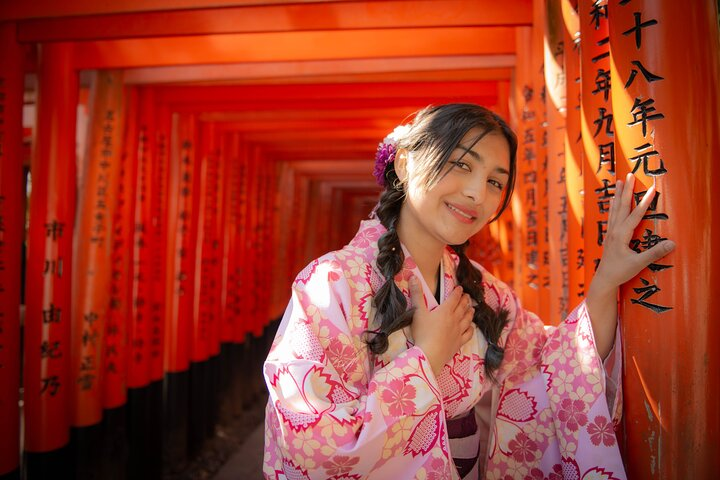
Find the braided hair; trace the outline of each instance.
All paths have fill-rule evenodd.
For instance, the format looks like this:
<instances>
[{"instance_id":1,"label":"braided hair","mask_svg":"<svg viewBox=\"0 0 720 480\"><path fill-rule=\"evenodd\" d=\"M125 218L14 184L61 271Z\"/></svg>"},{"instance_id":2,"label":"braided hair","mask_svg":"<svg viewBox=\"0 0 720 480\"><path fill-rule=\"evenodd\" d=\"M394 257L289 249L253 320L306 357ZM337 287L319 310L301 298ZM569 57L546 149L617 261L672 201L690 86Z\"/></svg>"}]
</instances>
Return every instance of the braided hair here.
<instances>
[{"instance_id":1,"label":"braided hair","mask_svg":"<svg viewBox=\"0 0 720 480\"><path fill-rule=\"evenodd\" d=\"M452 152L469 130L476 127L483 131L483 136L491 132L500 134L507 140L510 152L509 179L503 192L500 206L490 222L496 220L508 206L515 182L517 140L516 136L503 119L486 108L472 104L449 104L428 107L416 113L407 133L396 146L418 154L418 173L421 182L428 190L439 181ZM376 264L386 280L376 293L373 300L376 311L377 330L367 332L366 342L371 352L377 355L387 351L389 334L412 324L414 309L407 309L407 301L393 278L400 272L405 259L396 229L405 196L404 188L395 170L395 163L387 163L384 174L385 188L381 195L375 213L387 231L378 240L379 251ZM488 343L488 348L485 355L485 369L490 379L500 365L505 351L498 345L501 332L508 322L508 310L495 311L485 302L481 271L474 266L466 255L468 241L463 244L450 246L459 258L456 276L461 287L475 302L473 322L481 331Z\"/></svg>"}]
</instances>

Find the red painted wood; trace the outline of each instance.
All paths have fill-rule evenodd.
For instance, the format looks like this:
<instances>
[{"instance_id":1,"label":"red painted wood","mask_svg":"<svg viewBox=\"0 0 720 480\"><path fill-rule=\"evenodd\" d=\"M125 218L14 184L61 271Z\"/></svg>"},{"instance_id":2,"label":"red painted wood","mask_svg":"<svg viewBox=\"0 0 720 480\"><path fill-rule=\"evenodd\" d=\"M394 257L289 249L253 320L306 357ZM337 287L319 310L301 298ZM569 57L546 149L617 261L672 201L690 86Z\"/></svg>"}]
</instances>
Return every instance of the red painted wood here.
<instances>
[{"instance_id":1,"label":"red painted wood","mask_svg":"<svg viewBox=\"0 0 720 480\"><path fill-rule=\"evenodd\" d=\"M114 200L117 196L125 119L123 93L122 72L105 71L97 73L92 88L88 128L88 145L82 163L76 211L76 223L74 244L71 322L71 362L70 366L71 402L71 421L73 426L80 427L97 424L102 420L103 400L103 345L111 293Z\"/></svg>"},{"instance_id":2,"label":"red painted wood","mask_svg":"<svg viewBox=\"0 0 720 480\"><path fill-rule=\"evenodd\" d=\"M716 2L635 1L624 6L614 2L608 6L613 90L612 103L616 129L615 146L619 179L629 172L635 173L637 196L654 184L659 196L635 232L633 247L642 252L662 238L672 238L679 247L652 268L644 270L621 289L620 297L625 349L624 402L625 449L629 478L713 478L720 453L720 415L718 408L720 353L716 344L719 334L716 278L720 261L718 235L720 212L716 198L717 158L720 153L720 101L716 87L720 78L720 60L716 52L719 39Z\"/></svg>"},{"instance_id":3,"label":"red painted wood","mask_svg":"<svg viewBox=\"0 0 720 480\"><path fill-rule=\"evenodd\" d=\"M131 209L132 229L128 254L131 259L131 292L127 319L128 337L128 388L141 388L149 385L152 359L151 352L151 332L153 320L153 306L154 287L151 274L153 257L159 253L152 240L152 222L151 201L153 194L152 161L152 143L148 134L147 114L150 109L146 92L136 89L131 89L130 94L135 101L131 103L127 126L127 153L126 188L128 196L127 202Z\"/></svg>"},{"instance_id":4,"label":"red painted wood","mask_svg":"<svg viewBox=\"0 0 720 480\"><path fill-rule=\"evenodd\" d=\"M532 32L530 28L520 28L517 34L517 44L523 47L518 51L519 61L513 95L515 110L515 128L518 137L517 174L516 185L511 205L515 224L513 240L513 252L515 288L524 307L532 311L537 311L539 304L538 294L540 282L539 275L540 253L538 248L539 228L539 196L537 148L534 125L539 119L534 98L537 94L534 88L531 67L531 54Z\"/></svg>"},{"instance_id":5,"label":"red painted wood","mask_svg":"<svg viewBox=\"0 0 720 480\"><path fill-rule=\"evenodd\" d=\"M200 163L197 154L196 120L192 116L174 114L172 118L172 131L169 169L167 247L166 315L165 320L166 372L180 372L188 369L190 361L200 357L199 345L194 342L193 331L194 306L197 293L195 285L195 265L197 240Z\"/></svg>"},{"instance_id":6,"label":"red painted wood","mask_svg":"<svg viewBox=\"0 0 720 480\"><path fill-rule=\"evenodd\" d=\"M162 9L151 11L121 13L126 5L114 5L115 9L109 14L91 12L78 16L65 7L67 13L61 18L28 19L20 23L18 35L21 42L88 40L118 38L163 37L184 35L323 30L343 30L395 28L401 18L405 28L449 26L502 26L529 25L532 21L530 0L515 0L500 4L491 0L446 0L442 2L422 0L411 2L402 1L322 3L305 4L230 6L222 8L201 8L196 4L192 10Z\"/></svg>"},{"instance_id":7,"label":"red painted wood","mask_svg":"<svg viewBox=\"0 0 720 480\"><path fill-rule=\"evenodd\" d=\"M295 31L291 32L203 35L142 39L105 40L75 43L78 53L76 67L80 69L115 68L244 62L314 60L357 59L376 57L384 58L441 55L515 54L514 33L513 27L437 27L426 28L320 31ZM262 50L256 47L263 44Z\"/></svg>"},{"instance_id":8,"label":"red painted wood","mask_svg":"<svg viewBox=\"0 0 720 480\"><path fill-rule=\"evenodd\" d=\"M610 64L608 37L608 19L601 15L596 17L593 13L593 0L580 0L578 7L581 37L581 127L583 148L584 216L584 246L585 286L589 286L602 253L601 246L607 226L610 199L614 196L615 186L615 170L613 157L615 152L614 139L615 126L610 88Z\"/></svg>"},{"instance_id":9,"label":"red painted wood","mask_svg":"<svg viewBox=\"0 0 720 480\"><path fill-rule=\"evenodd\" d=\"M566 180L566 157L565 144L566 134L567 88L564 53L564 35L565 27L562 16L561 0L546 0L544 15L545 40L544 45L545 103L547 119L546 133L547 139L547 167L548 211L547 224L549 295L546 301L549 303L548 316L542 318L548 324L559 324L568 315L568 266L569 262L568 245L568 196Z\"/></svg>"},{"instance_id":10,"label":"red painted wood","mask_svg":"<svg viewBox=\"0 0 720 480\"><path fill-rule=\"evenodd\" d=\"M585 279L583 259L584 255L583 228L583 182L580 101L581 84L580 79L580 28L576 2L562 0L562 9L564 25L564 51L565 73L567 89L566 99L565 178L567 194L568 266L568 309L572 310L581 302L585 292Z\"/></svg>"},{"instance_id":11,"label":"red painted wood","mask_svg":"<svg viewBox=\"0 0 720 480\"><path fill-rule=\"evenodd\" d=\"M73 382L69 375L71 350L70 339L70 327L72 240L75 211L75 118L78 90L77 77L72 69L73 51L69 45L47 44L42 47L40 63L35 146L31 167L32 185L26 278L25 361L24 375L25 449L30 452L45 452L58 449L69 441L69 397Z\"/></svg>"},{"instance_id":12,"label":"red painted wood","mask_svg":"<svg viewBox=\"0 0 720 480\"><path fill-rule=\"evenodd\" d=\"M22 252L21 247L24 234L24 221L25 201L23 197L22 98L24 77L23 66L23 51L15 39L15 24L0 24L0 56L3 60L0 64L0 431L4 432L0 437L0 476L19 468L20 413L19 408L20 368L20 336L21 266Z\"/></svg>"}]
</instances>

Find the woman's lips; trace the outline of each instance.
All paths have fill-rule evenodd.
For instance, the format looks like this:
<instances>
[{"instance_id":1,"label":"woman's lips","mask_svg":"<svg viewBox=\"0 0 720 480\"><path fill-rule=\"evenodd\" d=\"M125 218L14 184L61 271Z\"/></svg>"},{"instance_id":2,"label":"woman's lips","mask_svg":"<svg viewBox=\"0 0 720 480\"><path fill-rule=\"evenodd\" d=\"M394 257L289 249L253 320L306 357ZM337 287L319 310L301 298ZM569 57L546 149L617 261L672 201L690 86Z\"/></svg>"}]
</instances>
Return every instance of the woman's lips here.
<instances>
[{"instance_id":1,"label":"woman's lips","mask_svg":"<svg viewBox=\"0 0 720 480\"><path fill-rule=\"evenodd\" d=\"M446 205L450 211L459 220L464 223L469 224L473 223L477 218L477 212L467 209L455 204L446 203Z\"/></svg>"}]
</instances>

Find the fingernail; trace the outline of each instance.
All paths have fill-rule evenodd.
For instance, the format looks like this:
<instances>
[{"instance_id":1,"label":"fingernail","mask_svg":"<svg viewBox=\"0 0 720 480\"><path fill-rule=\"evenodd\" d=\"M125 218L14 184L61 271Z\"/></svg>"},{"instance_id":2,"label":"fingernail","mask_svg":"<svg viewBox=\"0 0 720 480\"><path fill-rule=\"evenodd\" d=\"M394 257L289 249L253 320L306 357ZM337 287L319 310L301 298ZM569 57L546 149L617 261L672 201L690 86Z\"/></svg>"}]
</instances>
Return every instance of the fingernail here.
<instances>
[{"instance_id":1,"label":"fingernail","mask_svg":"<svg viewBox=\"0 0 720 480\"><path fill-rule=\"evenodd\" d=\"M667 240L663 242L666 251L669 252L675 249L676 245L672 240Z\"/></svg>"}]
</instances>

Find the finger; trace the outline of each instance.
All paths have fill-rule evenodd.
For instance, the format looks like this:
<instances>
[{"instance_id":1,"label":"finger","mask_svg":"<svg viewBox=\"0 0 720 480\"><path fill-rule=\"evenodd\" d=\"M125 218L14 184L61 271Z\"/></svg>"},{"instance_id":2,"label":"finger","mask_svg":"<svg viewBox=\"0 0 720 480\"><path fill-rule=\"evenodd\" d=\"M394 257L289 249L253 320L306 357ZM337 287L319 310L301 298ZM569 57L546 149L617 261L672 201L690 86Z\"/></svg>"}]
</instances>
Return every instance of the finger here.
<instances>
[{"instance_id":1,"label":"finger","mask_svg":"<svg viewBox=\"0 0 720 480\"><path fill-rule=\"evenodd\" d=\"M461 286L456 286L447 298L442 305L445 309L446 307L450 313L454 313L460 304L463 297L463 290Z\"/></svg>"},{"instance_id":2,"label":"finger","mask_svg":"<svg viewBox=\"0 0 720 480\"><path fill-rule=\"evenodd\" d=\"M638 254L637 257L643 268L659 260L674 250L676 245L672 240L664 240L651 248Z\"/></svg>"},{"instance_id":3,"label":"finger","mask_svg":"<svg viewBox=\"0 0 720 480\"><path fill-rule=\"evenodd\" d=\"M617 206L619 202L620 195L622 195L623 188L623 184L622 180L617 180L615 184L615 190L612 197L609 199L608 214L608 223L607 227L609 231L615 222L617 216Z\"/></svg>"},{"instance_id":4,"label":"finger","mask_svg":"<svg viewBox=\"0 0 720 480\"><path fill-rule=\"evenodd\" d=\"M462 321L463 326L467 328L470 324L471 326L474 316L474 309L469 309L464 312L461 322Z\"/></svg>"},{"instance_id":5,"label":"finger","mask_svg":"<svg viewBox=\"0 0 720 480\"><path fill-rule=\"evenodd\" d=\"M471 301L469 295L463 292L460 299L455 307L454 312L458 314L458 315L462 315L466 312Z\"/></svg>"},{"instance_id":6,"label":"finger","mask_svg":"<svg viewBox=\"0 0 720 480\"><path fill-rule=\"evenodd\" d=\"M626 180L623 189L620 202L618 206L618 212L619 220L623 220L629 216L630 212L635 180L635 178L631 173L627 173Z\"/></svg>"},{"instance_id":7,"label":"finger","mask_svg":"<svg viewBox=\"0 0 720 480\"><path fill-rule=\"evenodd\" d=\"M410 297L413 305L416 309L421 310L427 310L427 306L425 300L422 290L418 281L413 275L409 280L409 285Z\"/></svg>"},{"instance_id":8,"label":"finger","mask_svg":"<svg viewBox=\"0 0 720 480\"><path fill-rule=\"evenodd\" d=\"M642 219L653 200L656 193L656 188L653 184L646 192L642 199L632 213L628 219L633 229L637 226Z\"/></svg>"},{"instance_id":9,"label":"finger","mask_svg":"<svg viewBox=\"0 0 720 480\"><path fill-rule=\"evenodd\" d=\"M461 336L461 345L465 344L473 338L474 330L475 332L474 326L471 326L465 330Z\"/></svg>"}]
</instances>

